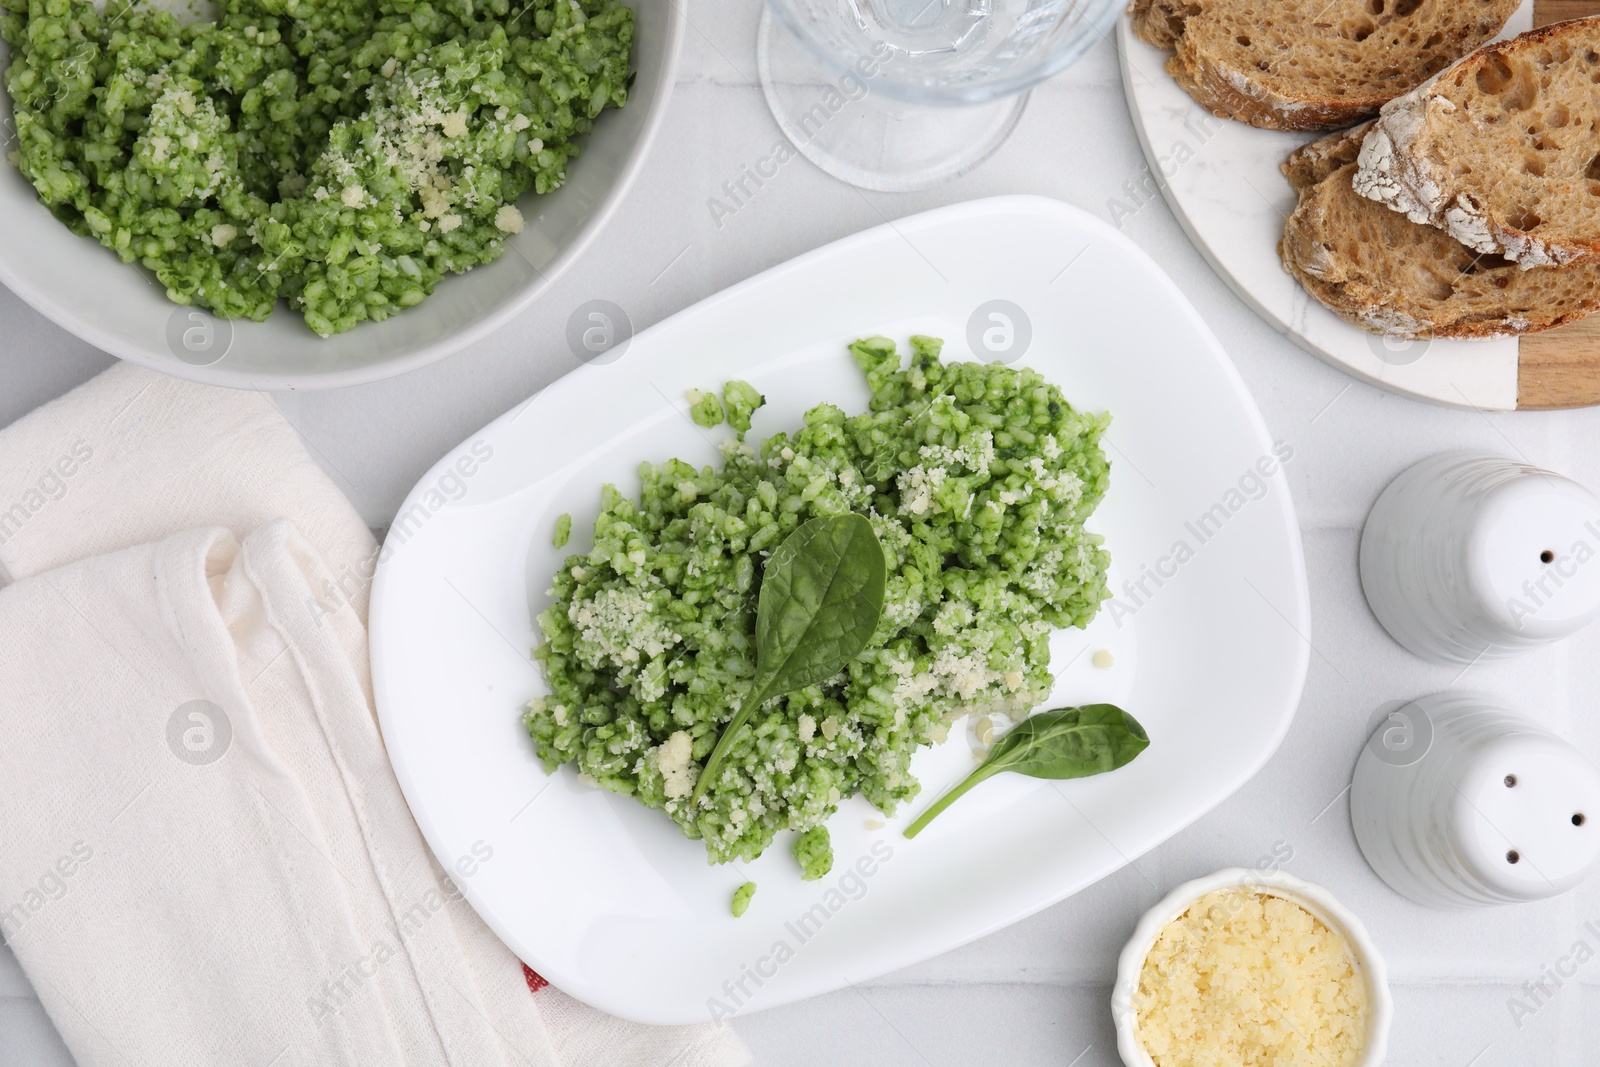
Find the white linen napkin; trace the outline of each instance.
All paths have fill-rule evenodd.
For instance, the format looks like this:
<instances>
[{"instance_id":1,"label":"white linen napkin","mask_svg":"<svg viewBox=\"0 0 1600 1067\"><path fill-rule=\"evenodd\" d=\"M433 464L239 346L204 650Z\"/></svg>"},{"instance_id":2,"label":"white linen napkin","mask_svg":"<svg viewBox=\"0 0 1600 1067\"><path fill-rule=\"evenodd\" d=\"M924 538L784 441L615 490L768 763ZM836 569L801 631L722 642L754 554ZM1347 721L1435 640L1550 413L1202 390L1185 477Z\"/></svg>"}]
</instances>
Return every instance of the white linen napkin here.
<instances>
[{"instance_id":1,"label":"white linen napkin","mask_svg":"<svg viewBox=\"0 0 1600 1067\"><path fill-rule=\"evenodd\" d=\"M365 631L366 586L377 545L265 396L198 386L123 364L0 433L0 584L0 674L0 928L81 1067L145 1064L268 1067L335 1064L476 1067L736 1067L750 1056L727 1027L648 1028L618 1021L564 996L522 965L471 911L421 839L386 760L371 703ZM488 842L451 866L463 881L494 857Z\"/></svg>"}]
</instances>

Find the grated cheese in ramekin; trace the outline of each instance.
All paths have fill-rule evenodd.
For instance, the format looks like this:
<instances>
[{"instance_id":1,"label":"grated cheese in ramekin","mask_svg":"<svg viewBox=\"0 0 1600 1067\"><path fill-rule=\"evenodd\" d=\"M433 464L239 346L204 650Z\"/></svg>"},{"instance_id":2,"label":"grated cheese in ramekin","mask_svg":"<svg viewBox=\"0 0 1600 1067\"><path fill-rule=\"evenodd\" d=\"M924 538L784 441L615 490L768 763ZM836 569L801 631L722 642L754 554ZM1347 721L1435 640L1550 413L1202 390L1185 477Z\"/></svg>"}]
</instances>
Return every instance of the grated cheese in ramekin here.
<instances>
[{"instance_id":1,"label":"grated cheese in ramekin","mask_svg":"<svg viewBox=\"0 0 1600 1067\"><path fill-rule=\"evenodd\" d=\"M1158 1067L1351 1067L1359 1061L1365 1045L1368 989L1343 938L1294 901L1245 887L1232 887L1207 894L1165 927L1145 959L1134 1004L1139 1041Z\"/></svg>"}]
</instances>

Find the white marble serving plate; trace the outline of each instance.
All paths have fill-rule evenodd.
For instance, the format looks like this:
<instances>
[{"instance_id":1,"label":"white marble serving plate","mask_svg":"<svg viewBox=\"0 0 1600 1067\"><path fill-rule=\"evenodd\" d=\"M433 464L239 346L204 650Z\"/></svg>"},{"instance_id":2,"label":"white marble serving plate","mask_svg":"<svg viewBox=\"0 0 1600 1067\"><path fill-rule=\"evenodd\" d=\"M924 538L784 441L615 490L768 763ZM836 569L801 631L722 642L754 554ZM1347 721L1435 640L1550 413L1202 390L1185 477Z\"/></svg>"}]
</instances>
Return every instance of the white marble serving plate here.
<instances>
[{"instance_id":1,"label":"white marble serving plate","mask_svg":"<svg viewBox=\"0 0 1600 1067\"><path fill-rule=\"evenodd\" d=\"M1232 363L1184 297L1146 254L1104 222L1052 199L1008 197L960 204L886 224L802 256L683 311L519 405L439 462L399 511L375 585L371 614L374 687L388 753L421 830L445 868L487 846L494 855L460 885L475 909L521 958L564 991L618 1016L660 1025L696 1021L822 994L935 955L1030 915L1107 875L1187 826L1243 785L1271 755L1291 723L1308 666L1308 596L1298 528L1282 468L1259 480L1275 445ZM802 882L785 833L756 863L708 866L703 846L636 801L581 784L572 767L545 774L519 721L524 703L546 689L530 653L551 577L567 553L585 549L604 481L636 493L639 462L677 456L697 464L718 462L714 438L687 419L684 392L742 377L769 397L752 430L760 438L798 425L803 411L825 400L859 412L869 396L845 344L867 334L943 336L948 357L967 358L974 311L996 299L1010 300L1033 338L1019 360L1057 382L1074 405L1111 412L1112 489L1093 519L1112 553L1116 596L1088 630L1059 633L1051 648L1058 682L1051 705L1116 700L1144 722L1153 743L1132 765L1099 778L1053 783L1007 775L983 784L911 842L902 827L975 764L964 726L912 763L925 792L884 824L860 798L847 801L829 822L837 863L825 880ZM743 919L729 916L731 893L749 878L761 887ZM555 518L565 511L574 517L572 544L551 547ZM1092 666L1097 649L1114 653L1109 670Z\"/></svg>"},{"instance_id":2,"label":"white marble serving plate","mask_svg":"<svg viewBox=\"0 0 1600 1067\"><path fill-rule=\"evenodd\" d=\"M1258 314L1306 350L1362 380L1397 393L1443 404L1492 410L1517 408L1519 341L1513 337L1476 341L1402 341L1368 333L1345 322L1316 301L1283 269L1277 250L1285 219L1295 206L1296 196L1279 168L1286 156L1315 136L1266 130L1212 116L1177 85L1163 67L1169 54L1137 39L1126 14L1119 25L1119 50L1126 94L1149 170L1126 196L1130 209L1159 190L1197 247L1229 285ZM1502 36L1515 36L1533 26L1533 3L1528 0L1509 22Z\"/></svg>"}]
</instances>

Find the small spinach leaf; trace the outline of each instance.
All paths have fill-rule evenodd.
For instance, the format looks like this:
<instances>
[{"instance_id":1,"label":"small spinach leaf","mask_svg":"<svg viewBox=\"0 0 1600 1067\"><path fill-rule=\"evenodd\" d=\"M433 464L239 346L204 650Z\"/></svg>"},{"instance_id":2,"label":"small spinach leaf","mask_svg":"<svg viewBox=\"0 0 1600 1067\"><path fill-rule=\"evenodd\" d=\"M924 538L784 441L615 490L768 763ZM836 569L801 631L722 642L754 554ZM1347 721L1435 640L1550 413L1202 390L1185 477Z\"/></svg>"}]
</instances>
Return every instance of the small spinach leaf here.
<instances>
[{"instance_id":1,"label":"small spinach leaf","mask_svg":"<svg viewBox=\"0 0 1600 1067\"><path fill-rule=\"evenodd\" d=\"M1131 715L1110 704L1097 704L1042 712L1026 719L996 744L985 761L964 780L918 817L904 832L904 837L913 838L956 800L987 778L1006 771L1044 779L1067 779L1094 776L1125 766L1147 748L1150 742L1144 729Z\"/></svg>"},{"instance_id":2,"label":"small spinach leaf","mask_svg":"<svg viewBox=\"0 0 1600 1067\"><path fill-rule=\"evenodd\" d=\"M858 514L810 519L791 533L769 557L758 601L756 635L757 673L740 707L724 729L699 776L691 801L697 800L716 777L736 736L756 710L770 698L826 681L845 668L865 647L881 620L887 574L882 546L868 519Z\"/></svg>"}]
</instances>

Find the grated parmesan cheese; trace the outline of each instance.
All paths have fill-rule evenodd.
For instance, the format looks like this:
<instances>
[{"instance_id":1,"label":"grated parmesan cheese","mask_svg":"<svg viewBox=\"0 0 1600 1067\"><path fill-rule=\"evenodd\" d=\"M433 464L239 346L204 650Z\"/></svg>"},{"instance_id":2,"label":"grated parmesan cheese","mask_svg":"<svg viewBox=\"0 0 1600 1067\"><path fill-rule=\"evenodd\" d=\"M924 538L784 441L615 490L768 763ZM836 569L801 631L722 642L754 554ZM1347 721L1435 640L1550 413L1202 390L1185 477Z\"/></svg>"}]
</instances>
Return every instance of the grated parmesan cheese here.
<instances>
[{"instance_id":1,"label":"grated parmesan cheese","mask_svg":"<svg viewBox=\"0 0 1600 1067\"><path fill-rule=\"evenodd\" d=\"M1158 1067L1352 1067L1364 1052L1368 991L1343 939L1293 900L1236 886L1205 895L1163 930L1144 962L1134 1003L1139 1041Z\"/></svg>"},{"instance_id":2,"label":"grated parmesan cheese","mask_svg":"<svg viewBox=\"0 0 1600 1067\"><path fill-rule=\"evenodd\" d=\"M980 745L987 746L992 745L995 738L995 722L990 716L981 716L975 722L973 728L974 737Z\"/></svg>"},{"instance_id":3,"label":"grated parmesan cheese","mask_svg":"<svg viewBox=\"0 0 1600 1067\"><path fill-rule=\"evenodd\" d=\"M692 793L698 768L692 761L692 738L688 732L680 730L672 734L666 741L655 749L656 765L662 776L664 793L667 798L676 799L687 797Z\"/></svg>"},{"instance_id":4,"label":"grated parmesan cheese","mask_svg":"<svg viewBox=\"0 0 1600 1067\"><path fill-rule=\"evenodd\" d=\"M573 602L568 616L583 638L603 655L627 663L637 663L641 656L654 659L682 639L666 621L653 611L649 596L632 586L602 588L593 599Z\"/></svg>"}]
</instances>

